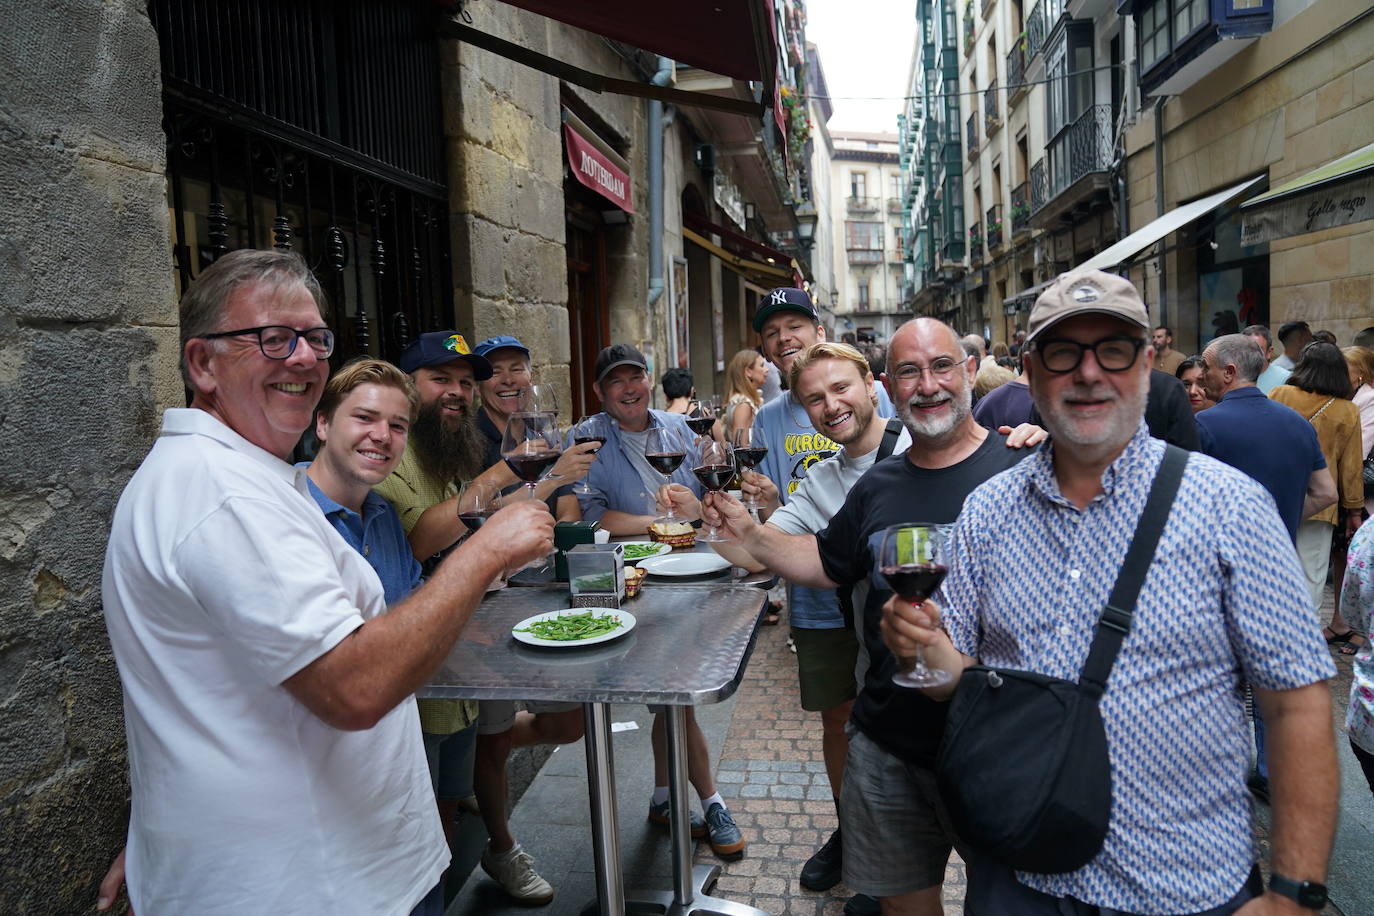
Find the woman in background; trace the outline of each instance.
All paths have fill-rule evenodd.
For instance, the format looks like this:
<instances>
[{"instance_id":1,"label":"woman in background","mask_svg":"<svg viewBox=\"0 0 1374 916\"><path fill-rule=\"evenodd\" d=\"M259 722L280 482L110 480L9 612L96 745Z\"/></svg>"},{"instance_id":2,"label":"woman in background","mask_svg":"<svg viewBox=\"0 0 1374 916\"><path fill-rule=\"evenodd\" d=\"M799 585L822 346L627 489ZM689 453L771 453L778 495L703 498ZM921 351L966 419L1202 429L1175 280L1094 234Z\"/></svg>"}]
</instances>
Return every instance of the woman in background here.
<instances>
[{"instance_id":1,"label":"woman in background","mask_svg":"<svg viewBox=\"0 0 1374 916\"><path fill-rule=\"evenodd\" d=\"M1216 405L1207 396L1201 384L1201 378L1203 373L1204 361L1201 356L1191 356L1181 362L1175 371L1175 375L1182 383L1188 395L1190 405L1194 414Z\"/></svg>"},{"instance_id":2,"label":"woman in background","mask_svg":"<svg viewBox=\"0 0 1374 916\"><path fill-rule=\"evenodd\" d=\"M1350 399L1353 393L1346 359L1335 345L1316 341L1305 348L1286 383L1273 388L1268 397L1295 410L1312 423L1338 493L1337 504L1301 522L1297 534L1297 547L1308 581L1313 609L1321 616L1333 538L1339 523L1348 537L1359 527L1364 502L1359 411ZM1367 644L1367 640L1344 620L1338 603L1325 633L1328 642L1339 644L1340 653L1351 655Z\"/></svg>"},{"instance_id":3,"label":"woman in background","mask_svg":"<svg viewBox=\"0 0 1374 916\"><path fill-rule=\"evenodd\" d=\"M766 362L756 350L747 349L736 352L727 366L725 384L725 402L721 417L725 442L733 442L734 431L752 427L755 414L762 404L761 389L767 375Z\"/></svg>"}]
</instances>

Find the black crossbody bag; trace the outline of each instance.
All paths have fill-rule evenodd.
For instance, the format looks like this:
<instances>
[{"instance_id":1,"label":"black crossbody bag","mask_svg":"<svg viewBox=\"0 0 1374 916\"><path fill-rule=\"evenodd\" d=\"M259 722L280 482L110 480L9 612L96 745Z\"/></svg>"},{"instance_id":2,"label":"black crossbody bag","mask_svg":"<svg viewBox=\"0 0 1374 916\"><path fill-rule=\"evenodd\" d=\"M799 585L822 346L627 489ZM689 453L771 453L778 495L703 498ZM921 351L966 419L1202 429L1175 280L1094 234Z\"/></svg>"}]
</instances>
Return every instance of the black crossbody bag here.
<instances>
[{"instance_id":1,"label":"black crossbody bag","mask_svg":"<svg viewBox=\"0 0 1374 916\"><path fill-rule=\"evenodd\" d=\"M1108 602L1103 609L1078 683L1031 672L977 665L964 670L951 702L936 770L939 789L959 837L973 849L1015 869L1043 873L1076 871L1095 857L1102 847L1110 819L1112 778L1105 732L1099 707L1114 661L1130 628L1134 608L1188 460L1188 452L1168 444Z\"/></svg>"}]
</instances>

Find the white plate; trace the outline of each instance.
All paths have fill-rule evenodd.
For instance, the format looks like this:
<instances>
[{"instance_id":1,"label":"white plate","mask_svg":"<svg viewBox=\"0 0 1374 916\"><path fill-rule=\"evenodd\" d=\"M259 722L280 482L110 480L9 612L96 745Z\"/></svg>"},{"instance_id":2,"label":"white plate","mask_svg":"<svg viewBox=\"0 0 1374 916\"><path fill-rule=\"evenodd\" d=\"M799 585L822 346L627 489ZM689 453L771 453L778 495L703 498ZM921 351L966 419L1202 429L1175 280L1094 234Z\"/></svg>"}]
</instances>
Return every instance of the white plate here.
<instances>
[{"instance_id":1,"label":"white plate","mask_svg":"<svg viewBox=\"0 0 1374 916\"><path fill-rule=\"evenodd\" d=\"M654 557L640 561L639 566L650 574L664 576L694 576L717 572L731 567L731 562L718 554L700 552Z\"/></svg>"},{"instance_id":2,"label":"white plate","mask_svg":"<svg viewBox=\"0 0 1374 916\"><path fill-rule=\"evenodd\" d=\"M563 648L593 645L619 638L633 630L636 622L632 614L623 610L604 607L569 608L537 614L522 620L513 627L511 635L518 641L533 646ZM556 619L561 616L591 611L598 616L605 614L615 614L621 618L622 626L608 633L580 640L551 640L538 637L532 634L517 631L528 628L533 622Z\"/></svg>"},{"instance_id":3,"label":"white plate","mask_svg":"<svg viewBox=\"0 0 1374 916\"><path fill-rule=\"evenodd\" d=\"M627 541L619 542L627 549L632 545L655 548L655 553L636 559L626 556L625 561L626 565L637 565L646 559L650 559L664 554L671 553L673 549L671 545L659 542L647 541Z\"/></svg>"}]
</instances>

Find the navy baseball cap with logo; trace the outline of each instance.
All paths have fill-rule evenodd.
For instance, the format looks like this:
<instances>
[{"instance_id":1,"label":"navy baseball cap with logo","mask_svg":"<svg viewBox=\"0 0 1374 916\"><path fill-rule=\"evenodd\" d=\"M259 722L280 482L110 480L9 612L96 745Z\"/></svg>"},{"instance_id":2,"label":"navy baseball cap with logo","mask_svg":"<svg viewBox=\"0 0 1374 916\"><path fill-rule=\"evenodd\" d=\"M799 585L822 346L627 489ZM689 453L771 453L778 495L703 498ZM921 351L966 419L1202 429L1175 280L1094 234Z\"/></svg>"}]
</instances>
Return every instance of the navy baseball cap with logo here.
<instances>
[{"instance_id":1,"label":"navy baseball cap with logo","mask_svg":"<svg viewBox=\"0 0 1374 916\"><path fill-rule=\"evenodd\" d=\"M753 319L753 327L756 332L761 332L764 322L775 313L783 311L794 311L802 313L814 322L819 322L818 313L808 294L804 290L795 288L774 288L760 301Z\"/></svg>"},{"instance_id":2,"label":"navy baseball cap with logo","mask_svg":"<svg viewBox=\"0 0 1374 916\"><path fill-rule=\"evenodd\" d=\"M609 372L620 366L629 365L648 371L647 361L640 351L627 344L615 344L601 350L596 359L594 367L595 381L599 384Z\"/></svg>"},{"instance_id":3,"label":"navy baseball cap with logo","mask_svg":"<svg viewBox=\"0 0 1374 916\"><path fill-rule=\"evenodd\" d=\"M530 358L530 351L520 340L513 336L507 335L498 335L483 340L473 348L473 352L480 357L486 358L495 350L508 348L521 351L526 358Z\"/></svg>"},{"instance_id":4,"label":"navy baseball cap with logo","mask_svg":"<svg viewBox=\"0 0 1374 916\"><path fill-rule=\"evenodd\" d=\"M471 367L476 381L488 380L494 374L491 365L483 356L473 353L463 336L451 330L422 333L404 349L397 363L403 372L411 373L418 369L445 364L460 359L466 361Z\"/></svg>"}]
</instances>

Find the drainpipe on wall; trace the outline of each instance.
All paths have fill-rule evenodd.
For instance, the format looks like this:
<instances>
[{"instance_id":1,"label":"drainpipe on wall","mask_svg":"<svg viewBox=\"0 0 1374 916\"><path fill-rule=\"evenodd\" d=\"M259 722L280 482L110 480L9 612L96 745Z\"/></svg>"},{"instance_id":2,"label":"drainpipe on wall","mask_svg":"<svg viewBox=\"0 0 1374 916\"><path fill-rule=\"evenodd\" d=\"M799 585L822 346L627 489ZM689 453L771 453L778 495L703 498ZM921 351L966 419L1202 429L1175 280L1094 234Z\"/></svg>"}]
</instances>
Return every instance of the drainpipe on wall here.
<instances>
[{"instance_id":1,"label":"drainpipe on wall","mask_svg":"<svg viewBox=\"0 0 1374 916\"><path fill-rule=\"evenodd\" d=\"M651 99L648 103L648 135L647 140L649 215L649 277L647 304L651 311L665 290L663 235L664 229L664 200L663 196L664 172L664 103ZM657 60L658 69L650 81L652 85L665 86L670 82L673 72L673 61L660 55Z\"/></svg>"},{"instance_id":2,"label":"drainpipe on wall","mask_svg":"<svg viewBox=\"0 0 1374 916\"><path fill-rule=\"evenodd\" d=\"M1166 213L1165 196L1163 141L1163 107L1168 97L1159 96L1154 107L1154 152L1156 179L1156 195L1157 217L1161 217ZM1164 252L1161 239L1161 251L1158 261L1159 295L1159 325L1168 325L1167 286L1167 256Z\"/></svg>"}]
</instances>

